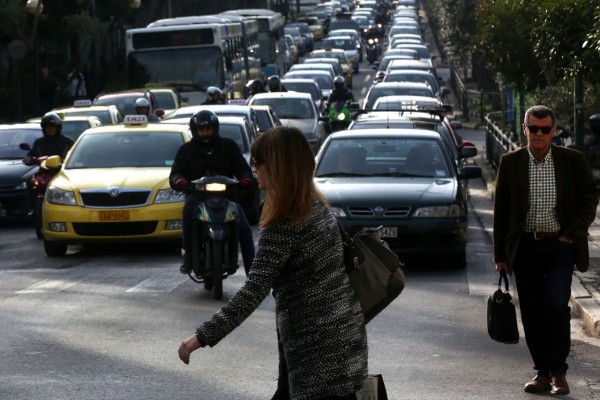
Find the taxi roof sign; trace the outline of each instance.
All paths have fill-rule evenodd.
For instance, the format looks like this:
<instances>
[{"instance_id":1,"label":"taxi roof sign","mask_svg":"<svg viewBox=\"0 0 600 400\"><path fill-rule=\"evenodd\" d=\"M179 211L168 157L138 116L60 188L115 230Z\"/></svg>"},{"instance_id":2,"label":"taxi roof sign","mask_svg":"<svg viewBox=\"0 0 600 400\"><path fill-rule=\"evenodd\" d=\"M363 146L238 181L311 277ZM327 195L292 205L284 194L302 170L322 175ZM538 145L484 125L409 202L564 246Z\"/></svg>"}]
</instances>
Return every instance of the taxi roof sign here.
<instances>
[{"instance_id":1,"label":"taxi roof sign","mask_svg":"<svg viewBox=\"0 0 600 400\"><path fill-rule=\"evenodd\" d=\"M127 125L132 125L147 124L148 120L146 115L126 115L124 119L124 124Z\"/></svg>"},{"instance_id":2,"label":"taxi roof sign","mask_svg":"<svg viewBox=\"0 0 600 400\"><path fill-rule=\"evenodd\" d=\"M91 100L87 99L83 99L79 100L75 100L75 101L73 104L74 107L87 107L92 106L92 104Z\"/></svg>"}]
</instances>

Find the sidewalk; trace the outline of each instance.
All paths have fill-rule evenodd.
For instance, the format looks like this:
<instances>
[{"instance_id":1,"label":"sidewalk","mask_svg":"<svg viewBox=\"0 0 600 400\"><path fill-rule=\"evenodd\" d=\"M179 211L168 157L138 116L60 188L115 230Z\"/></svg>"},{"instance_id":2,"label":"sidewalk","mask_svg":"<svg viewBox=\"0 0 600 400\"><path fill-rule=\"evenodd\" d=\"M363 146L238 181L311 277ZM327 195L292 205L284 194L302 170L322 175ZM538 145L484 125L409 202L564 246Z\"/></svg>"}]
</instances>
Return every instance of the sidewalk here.
<instances>
[{"instance_id":1,"label":"sidewalk","mask_svg":"<svg viewBox=\"0 0 600 400\"><path fill-rule=\"evenodd\" d=\"M600 205L596 213L596 218L589 229L590 267L588 271L583 273L577 271L575 273L572 285L571 304L573 312L583 320L585 330L587 334L593 337L600 338ZM482 168L482 178L487 187L491 197L493 198L493 187L491 183L496 174L496 170L484 155L478 155L475 159L475 163Z\"/></svg>"}]
</instances>

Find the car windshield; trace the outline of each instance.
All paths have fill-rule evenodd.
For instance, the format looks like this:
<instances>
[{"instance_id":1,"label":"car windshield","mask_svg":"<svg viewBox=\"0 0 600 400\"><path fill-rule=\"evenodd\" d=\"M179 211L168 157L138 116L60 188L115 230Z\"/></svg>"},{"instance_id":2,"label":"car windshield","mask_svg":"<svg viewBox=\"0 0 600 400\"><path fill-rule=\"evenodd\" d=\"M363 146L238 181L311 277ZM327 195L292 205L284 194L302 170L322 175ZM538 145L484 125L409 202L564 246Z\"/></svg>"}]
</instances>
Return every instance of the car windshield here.
<instances>
[{"instance_id":1,"label":"car windshield","mask_svg":"<svg viewBox=\"0 0 600 400\"><path fill-rule=\"evenodd\" d=\"M385 75L384 82L421 82L429 84L434 90L438 89L437 79L432 75L428 74L422 74L400 73L394 73L396 72Z\"/></svg>"},{"instance_id":2,"label":"car windshield","mask_svg":"<svg viewBox=\"0 0 600 400\"><path fill-rule=\"evenodd\" d=\"M284 82L284 85L288 91L293 91L306 93L310 94L314 101L317 101L321 99L322 95L318 87L313 84L296 82L291 82L287 81L289 82Z\"/></svg>"},{"instance_id":3,"label":"car windshield","mask_svg":"<svg viewBox=\"0 0 600 400\"><path fill-rule=\"evenodd\" d=\"M318 85L321 90L333 90L333 81L330 75L326 74L322 74L316 75L309 72L297 71L292 72L288 72L284 77L289 78L313 79Z\"/></svg>"},{"instance_id":4,"label":"car windshield","mask_svg":"<svg viewBox=\"0 0 600 400\"><path fill-rule=\"evenodd\" d=\"M353 42L352 40L346 39L335 38L331 38L323 41L323 47L339 48L345 50L356 50L356 46Z\"/></svg>"},{"instance_id":5,"label":"car windshield","mask_svg":"<svg viewBox=\"0 0 600 400\"><path fill-rule=\"evenodd\" d=\"M170 167L173 163L176 152L184 142L182 135L170 132L116 132L112 133L92 134L84 135L67 161L66 169L105 168L136 167Z\"/></svg>"},{"instance_id":6,"label":"car windshield","mask_svg":"<svg viewBox=\"0 0 600 400\"><path fill-rule=\"evenodd\" d=\"M21 143L26 143L31 147L36 139L42 137L41 127L40 129L12 129L0 130L0 159L22 159L27 154L28 150L23 150L19 147Z\"/></svg>"},{"instance_id":7,"label":"car windshield","mask_svg":"<svg viewBox=\"0 0 600 400\"><path fill-rule=\"evenodd\" d=\"M174 98L172 94L167 92L154 92L154 95L157 102L157 107L164 109L173 109L177 108L177 105Z\"/></svg>"},{"instance_id":8,"label":"car windshield","mask_svg":"<svg viewBox=\"0 0 600 400\"><path fill-rule=\"evenodd\" d=\"M71 138L75 141L80 136L82 132L91 127L89 121L63 121L62 128L62 134Z\"/></svg>"},{"instance_id":9,"label":"car windshield","mask_svg":"<svg viewBox=\"0 0 600 400\"><path fill-rule=\"evenodd\" d=\"M249 147L243 131L243 127L238 124L221 124L219 127L219 134L221 137L228 138L234 141L242 153L246 153L249 152Z\"/></svg>"},{"instance_id":10,"label":"car windshield","mask_svg":"<svg viewBox=\"0 0 600 400\"><path fill-rule=\"evenodd\" d=\"M98 99L94 101L94 105L114 105L125 115L131 115L136 114L135 107L135 103L137 99L143 97L143 94L136 94L138 95L124 96L105 96Z\"/></svg>"},{"instance_id":11,"label":"car windshield","mask_svg":"<svg viewBox=\"0 0 600 400\"><path fill-rule=\"evenodd\" d=\"M435 97L433 91L429 88L412 88L397 86L399 87L374 87L368 94L367 100L365 106L366 109L370 109L374 107L376 100L384 96L395 96L399 95L406 96L417 96L426 97L430 98Z\"/></svg>"},{"instance_id":12,"label":"car windshield","mask_svg":"<svg viewBox=\"0 0 600 400\"><path fill-rule=\"evenodd\" d=\"M335 139L331 141L321 157L315 173L315 177L372 176L415 177L447 178L451 176L451 169L438 141L425 138L376 138L340 139Z\"/></svg>"},{"instance_id":13,"label":"car windshield","mask_svg":"<svg viewBox=\"0 0 600 400\"><path fill-rule=\"evenodd\" d=\"M64 111L60 110L59 112L64 114L66 116L95 116L99 118L103 125L112 125L113 123L110 117L109 111L105 111L95 110L91 111L85 110L74 110Z\"/></svg>"},{"instance_id":14,"label":"car windshield","mask_svg":"<svg viewBox=\"0 0 600 400\"><path fill-rule=\"evenodd\" d=\"M254 99L253 104L272 106L280 119L315 119L315 114L311 100L306 99L286 98L281 98L266 98Z\"/></svg>"}]
</instances>

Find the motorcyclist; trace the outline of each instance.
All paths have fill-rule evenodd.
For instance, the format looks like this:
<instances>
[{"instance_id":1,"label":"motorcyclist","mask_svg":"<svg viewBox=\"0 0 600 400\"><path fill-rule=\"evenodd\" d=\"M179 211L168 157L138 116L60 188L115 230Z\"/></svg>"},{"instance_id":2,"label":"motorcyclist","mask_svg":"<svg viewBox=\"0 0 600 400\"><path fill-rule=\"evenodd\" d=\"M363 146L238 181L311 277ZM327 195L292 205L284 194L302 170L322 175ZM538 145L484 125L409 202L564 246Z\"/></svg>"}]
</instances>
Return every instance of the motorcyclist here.
<instances>
[{"instance_id":1,"label":"motorcyclist","mask_svg":"<svg viewBox=\"0 0 600 400\"><path fill-rule=\"evenodd\" d=\"M267 83L269 91L270 92L287 92L287 90L283 85L279 76L277 75L273 75L268 78Z\"/></svg>"},{"instance_id":2,"label":"motorcyclist","mask_svg":"<svg viewBox=\"0 0 600 400\"><path fill-rule=\"evenodd\" d=\"M24 157L23 162L28 165L33 165L34 161L33 160L34 157L51 156L57 155L64 159L74 142L70 137L62 135L62 120L56 113L48 112L42 117L40 125L41 125L43 136L35 141L27 155Z\"/></svg>"},{"instance_id":3,"label":"motorcyclist","mask_svg":"<svg viewBox=\"0 0 600 400\"><path fill-rule=\"evenodd\" d=\"M211 86L207 88L206 93L206 99L203 104L206 105L225 104L225 101L223 97L221 89L215 86Z\"/></svg>"},{"instance_id":4,"label":"motorcyclist","mask_svg":"<svg viewBox=\"0 0 600 400\"><path fill-rule=\"evenodd\" d=\"M259 93L266 93L265 86L264 82L260 79L256 79L249 81L246 86L246 87L248 91L248 98L249 98Z\"/></svg>"},{"instance_id":5,"label":"motorcyclist","mask_svg":"<svg viewBox=\"0 0 600 400\"><path fill-rule=\"evenodd\" d=\"M150 103L147 98L143 97L136 99L134 106L137 115L146 115L148 122L158 122L161 120L154 113L150 113Z\"/></svg>"},{"instance_id":6,"label":"motorcyclist","mask_svg":"<svg viewBox=\"0 0 600 400\"><path fill-rule=\"evenodd\" d=\"M234 141L228 138L224 138L219 135L219 121L216 114L208 110L200 110L191 117L189 124L193 139L182 145L177 152L172 167L169 179L170 186L175 190L184 192L187 196L183 209L182 227L183 231L182 245L183 249L183 263L180 268L181 273L188 274L192 268L193 228L194 210L198 202L202 200L202 193L190 191L190 182L208 175L222 175L238 179L242 187L252 187L252 172L248 164ZM239 241L245 270L248 274L255 252L251 229L247 219L242 209L238 204L240 219Z\"/></svg>"},{"instance_id":7,"label":"motorcyclist","mask_svg":"<svg viewBox=\"0 0 600 400\"><path fill-rule=\"evenodd\" d=\"M328 112L330 106L336 102L341 101L345 102L349 101L354 102L355 100L354 96L352 92L346 85L344 77L337 75L334 80L334 88L331 92L328 98L326 108L326 112Z\"/></svg>"}]
</instances>

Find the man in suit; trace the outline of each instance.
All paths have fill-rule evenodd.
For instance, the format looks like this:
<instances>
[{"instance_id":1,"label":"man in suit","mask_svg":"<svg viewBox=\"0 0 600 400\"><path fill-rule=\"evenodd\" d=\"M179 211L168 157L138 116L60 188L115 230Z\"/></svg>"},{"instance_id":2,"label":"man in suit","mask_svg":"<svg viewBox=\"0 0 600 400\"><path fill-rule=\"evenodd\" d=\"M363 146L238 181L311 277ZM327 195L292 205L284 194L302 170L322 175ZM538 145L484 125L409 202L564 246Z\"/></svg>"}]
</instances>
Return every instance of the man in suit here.
<instances>
[{"instance_id":1,"label":"man in suit","mask_svg":"<svg viewBox=\"0 0 600 400\"><path fill-rule=\"evenodd\" d=\"M514 270L526 342L532 358L537 375L525 385L524 391L534 393L549 391L554 394L569 394L569 388L566 378L568 366L566 362L570 349L570 312L569 301L574 264L581 271L587 270L589 263L587 230L595 218L598 196L582 152L550 144L557 129L554 112L546 106L537 105L527 110L522 128L528 140L527 146L503 155L499 166L494 203L494 261L497 272L503 269L511 275Z\"/></svg>"}]
</instances>

